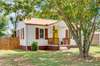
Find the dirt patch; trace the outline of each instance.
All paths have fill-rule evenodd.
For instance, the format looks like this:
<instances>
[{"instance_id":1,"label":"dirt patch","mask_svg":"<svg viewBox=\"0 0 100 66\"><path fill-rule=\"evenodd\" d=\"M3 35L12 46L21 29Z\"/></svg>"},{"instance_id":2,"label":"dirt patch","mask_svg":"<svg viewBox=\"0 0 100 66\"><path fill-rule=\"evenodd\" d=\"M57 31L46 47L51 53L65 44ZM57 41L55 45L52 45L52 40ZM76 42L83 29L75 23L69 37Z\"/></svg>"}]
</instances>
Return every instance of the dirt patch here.
<instances>
[{"instance_id":1,"label":"dirt patch","mask_svg":"<svg viewBox=\"0 0 100 66\"><path fill-rule=\"evenodd\" d=\"M29 58L19 57L8 57L10 58L6 57L0 57L0 66L36 66L32 64L32 60L28 59Z\"/></svg>"},{"instance_id":2,"label":"dirt patch","mask_svg":"<svg viewBox=\"0 0 100 66\"><path fill-rule=\"evenodd\" d=\"M4 63L6 59L4 57L0 57L0 66L2 66Z\"/></svg>"},{"instance_id":3,"label":"dirt patch","mask_svg":"<svg viewBox=\"0 0 100 66\"><path fill-rule=\"evenodd\" d=\"M35 66L33 65L32 64L32 60L27 58L21 57L16 57L15 59L14 57L12 61L18 64L18 66Z\"/></svg>"},{"instance_id":4,"label":"dirt patch","mask_svg":"<svg viewBox=\"0 0 100 66\"><path fill-rule=\"evenodd\" d=\"M12 60L15 62L21 62L29 60L27 59L29 58L17 57Z\"/></svg>"}]
</instances>

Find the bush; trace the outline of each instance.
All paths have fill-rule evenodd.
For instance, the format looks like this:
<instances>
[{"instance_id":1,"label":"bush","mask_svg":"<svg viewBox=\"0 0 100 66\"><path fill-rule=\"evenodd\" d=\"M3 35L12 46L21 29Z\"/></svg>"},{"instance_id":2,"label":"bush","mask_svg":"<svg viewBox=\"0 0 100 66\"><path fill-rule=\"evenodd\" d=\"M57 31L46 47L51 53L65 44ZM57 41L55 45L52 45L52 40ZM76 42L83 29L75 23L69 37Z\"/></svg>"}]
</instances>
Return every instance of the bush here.
<instances>
[{"instance_id":1,"label":"bush","mask_svg":"<svg viewBox=\"0 0 100 66\"><path fill-rule=\"evenodd\" d=\"M37 51L38 49L38 43L37 42L33 42L32 45L32 51Z\"/></svg>"}]
</instances>

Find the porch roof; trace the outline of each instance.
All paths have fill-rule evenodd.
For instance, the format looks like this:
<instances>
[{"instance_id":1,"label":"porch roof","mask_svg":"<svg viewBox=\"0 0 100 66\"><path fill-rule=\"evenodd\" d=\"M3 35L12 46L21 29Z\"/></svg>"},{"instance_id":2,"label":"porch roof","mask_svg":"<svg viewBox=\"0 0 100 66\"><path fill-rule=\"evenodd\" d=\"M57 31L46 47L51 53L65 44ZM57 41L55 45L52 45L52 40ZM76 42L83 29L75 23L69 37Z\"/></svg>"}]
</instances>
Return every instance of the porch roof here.
<instances>
[{"instance_id":1,"label":"porch roof","mask_svg":"<svg viewBox=\"0 0 100 66\"><path fill-rule=\"evenodd\" d=\"M54 24L58 22L57 20L45 19L37 18L33 18L31 19L27 19L23 22L25 22L25 24L34 25L39 25L48 26Z\"/></svg>"}]
</instances>

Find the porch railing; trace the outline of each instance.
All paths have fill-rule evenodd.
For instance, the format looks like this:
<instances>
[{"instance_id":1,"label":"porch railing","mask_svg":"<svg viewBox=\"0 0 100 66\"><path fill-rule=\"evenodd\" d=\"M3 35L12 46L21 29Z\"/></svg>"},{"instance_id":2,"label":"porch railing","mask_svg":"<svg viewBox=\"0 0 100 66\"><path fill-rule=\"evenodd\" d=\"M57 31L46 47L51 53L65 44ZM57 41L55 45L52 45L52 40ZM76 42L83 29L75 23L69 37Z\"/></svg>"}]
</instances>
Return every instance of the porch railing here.
<instances>
[{"instance_id":1,"label":"porch railing","mask_svg":"<svg viewBox=\"0 0 100 66\"><path fill-rule=\"evenodd\" d=\"M59 38L54 38L56 39L52 38L48 38L48 44L51 45L69 45L70 43L70 39L68 38L63 38L62 41L59 41Z\"/></svg>"}]
</instances>

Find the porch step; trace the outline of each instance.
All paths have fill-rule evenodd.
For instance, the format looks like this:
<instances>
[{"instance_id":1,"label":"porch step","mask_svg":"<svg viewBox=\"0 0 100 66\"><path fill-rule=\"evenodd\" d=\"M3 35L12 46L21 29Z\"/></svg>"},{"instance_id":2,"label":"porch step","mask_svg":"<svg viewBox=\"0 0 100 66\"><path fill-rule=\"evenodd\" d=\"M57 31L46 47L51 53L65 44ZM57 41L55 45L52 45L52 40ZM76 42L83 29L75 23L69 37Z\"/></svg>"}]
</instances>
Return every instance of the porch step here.
<instances>
[{"instance_id":1,"label":"porch step","mask_svg":"<svg viewBox=\"0 0 100 66\"><path fill-rule=\"evenodd\" d=\"M60 50L68 50L68 47L60 46L62 47L59 47Z\"/></svg>"}]
</instances>

